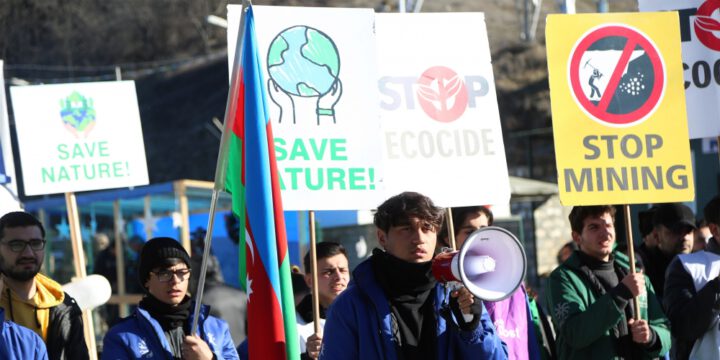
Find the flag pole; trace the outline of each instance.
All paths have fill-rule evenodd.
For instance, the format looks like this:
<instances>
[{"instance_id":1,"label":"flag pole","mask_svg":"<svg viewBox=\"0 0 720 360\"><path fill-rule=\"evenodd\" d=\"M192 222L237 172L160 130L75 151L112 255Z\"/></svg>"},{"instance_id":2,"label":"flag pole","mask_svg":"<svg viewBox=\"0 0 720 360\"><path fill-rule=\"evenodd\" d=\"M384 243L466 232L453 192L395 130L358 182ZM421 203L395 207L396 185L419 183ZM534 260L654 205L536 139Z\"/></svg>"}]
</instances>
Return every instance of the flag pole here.
<instances>
[{"instance_id":1,"label":"flag pole","mask_svg":"<svg viewBox=\"0 0 720 360\"><path fill-rule=\"evenodd\" d=\"M452 208L447 206L446 211L446 218L448 233L448 240L449 244L447 245L450 245L452 250L453 251L458 250L457 249L454 230L454 225L452 219Z\"/></svg>"},{"instance_id":2,"label":"flag pole","mask_svg":"<svg viewBox=\"0 0 720 360\"><path fill-rule=\"evenodd\" d=\"M195 304L193 314L193 320L191 328L191 335L196 335L197 326L204 288L207 270L207 265L211 247L212 235L216 208L219 191L214 189L212 193L211 204L209 214L208 224L206 233L201 266L198 285L195 297Z\"/></svg>"},{"instance_id":3,"label":"flag pole","mask_svg":"<svg viewBox=\"0 0 720 360\"><path fill-rule=\"evenodd\" d=\"M206 276L208 260L210 253L212 238L212 233L219 192L224 190L227 164L227 152L229 145L229 140L231 131L235 118L237 103L237 98L239 91L239 78L240 70L238 64L241 58L242 50L242 44L244 39L246 11L251 4L249 0L243 0L241 15L234 60L232 68L231 80L224 119L224 127L220 143L215 175L214 187L212 194L209 215L199 279L198 284L193 313L193 321L190 331L191 335L196 335ZM239 244L241 247L245 244Z\"/></svg>"},{"instance_id":4,"label":"flag pole","mask_svg":"<svg viewBox=\"0 0 720 360\"><path fill-rule=\"evenodd\" d=\"M625 222L626 232L627 245L627 249L630 265L630 273L635 275L636 271L635 264L634 243L632 235L632 226L630 212L630 206L626 204L623 206ZM634 314L634 318L637 320L641 319L640 315L639 300L637 296L633 296Z\"/></svg>"},{"instance_id":5,"label":"flag pole","mask_svg":"<svg viewBox=\"0 0 720 360\"><path fill-rule=\"evenodd\" d=\"M319 321L320 315L319 307L318 278L317 264L316 241L315 216L315 212L312 210L309 211L309 219L310 239L309 240L311 267L311 275L313 280L312 285L312 301L313 311L314 333L319 336L320 332L320 325Z\"/></svg>"}]
</instances>

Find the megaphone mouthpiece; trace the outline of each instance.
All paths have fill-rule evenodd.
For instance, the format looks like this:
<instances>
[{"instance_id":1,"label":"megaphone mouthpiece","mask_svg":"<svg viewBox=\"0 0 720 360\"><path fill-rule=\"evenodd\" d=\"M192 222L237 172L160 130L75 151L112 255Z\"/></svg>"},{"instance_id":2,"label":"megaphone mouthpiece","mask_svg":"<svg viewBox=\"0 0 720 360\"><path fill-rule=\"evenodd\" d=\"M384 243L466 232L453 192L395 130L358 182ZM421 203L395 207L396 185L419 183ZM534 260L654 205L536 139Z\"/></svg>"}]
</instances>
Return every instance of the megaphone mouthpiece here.
<instances>
[{"instance_id":1,"label":"megaphone mouthpiece","mask_svg":"<svg viewBox=\"0 0 720 360\"><path fill-rule=\"evenodd\" d=\"M496 261L491 257L486 255L482 255L473 257L472 261L468 261L464 269L466 276L471 277L477 276L482 274L491 272L495 271L496 265Z\"/></svg>"}]
</instances>

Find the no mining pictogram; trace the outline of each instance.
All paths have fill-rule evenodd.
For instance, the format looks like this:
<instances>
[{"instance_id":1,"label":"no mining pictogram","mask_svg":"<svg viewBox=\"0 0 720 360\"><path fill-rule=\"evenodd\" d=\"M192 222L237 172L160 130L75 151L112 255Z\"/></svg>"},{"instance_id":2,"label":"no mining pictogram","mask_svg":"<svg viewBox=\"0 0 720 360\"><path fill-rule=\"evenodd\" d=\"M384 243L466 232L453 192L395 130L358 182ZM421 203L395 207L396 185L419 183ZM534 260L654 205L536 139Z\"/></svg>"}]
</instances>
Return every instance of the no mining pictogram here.
<instances>
[{"instance_id":1,"label":"no mining pictogram","mask_svg":"<svg viewBox=\"0 0 720 360\"><path fill-rule=\"evenodd\" d=\"M636 125L648 118L655 110L663 97L666 82L665 67L657 47L649 37L638 30L625 25L611 24L592 29L580 38L571 52L568 77L573 97L580 107L588 116L604 125L618 127L624 127Z\"/></svg>"}]
</instances>

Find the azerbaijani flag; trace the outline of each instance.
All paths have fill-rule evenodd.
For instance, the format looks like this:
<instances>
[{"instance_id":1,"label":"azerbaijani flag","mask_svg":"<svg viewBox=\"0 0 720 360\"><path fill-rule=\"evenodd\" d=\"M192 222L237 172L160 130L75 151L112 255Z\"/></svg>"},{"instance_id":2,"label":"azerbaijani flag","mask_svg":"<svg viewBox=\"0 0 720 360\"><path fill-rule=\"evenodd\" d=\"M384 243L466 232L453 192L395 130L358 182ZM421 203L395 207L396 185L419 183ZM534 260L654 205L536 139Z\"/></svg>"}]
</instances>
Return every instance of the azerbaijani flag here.
<instances>
[{"instance_id":1,"label":"azerbaijani flag","mask_svg":"<svg viewBox=\"0 0 720 360\"><path fill-rule=\"evenodd\" d=\"M238 38L225 119L225 129L221 143L215 186L232 194L232 211L245 226L240 228L241 246L241 258L240 264L242 280L246 280L245 287L248 297L248 350L251 359L296 359L300 357L291 280L289 258L273 138L267 105L265 87L257 47L252 7L248 6L244 14Z\"/></svg>"}]
</instances>

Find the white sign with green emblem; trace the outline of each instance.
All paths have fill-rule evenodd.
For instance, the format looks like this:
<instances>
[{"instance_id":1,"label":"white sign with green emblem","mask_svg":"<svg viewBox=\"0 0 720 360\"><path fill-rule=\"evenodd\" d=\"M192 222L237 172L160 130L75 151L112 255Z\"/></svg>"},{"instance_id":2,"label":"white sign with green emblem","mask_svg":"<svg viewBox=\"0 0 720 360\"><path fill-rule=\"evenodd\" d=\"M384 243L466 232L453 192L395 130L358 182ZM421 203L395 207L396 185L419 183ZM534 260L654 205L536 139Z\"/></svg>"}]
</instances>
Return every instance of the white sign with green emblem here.
<instances>
[{"instance_id":1,"label":"white sign with green emblem","mask_svg":"<svg viewBox=\"0 0 720 360\"><path fill-rule=\"evenodd\" d=\"M25 196L137 186L149 184L142 132L134 81L122 81L11 87L10 92L14 110Z\"/></svg>"}]
</instances>

